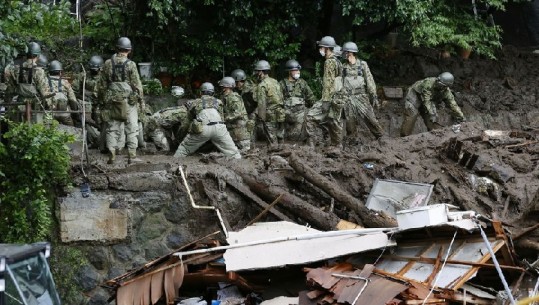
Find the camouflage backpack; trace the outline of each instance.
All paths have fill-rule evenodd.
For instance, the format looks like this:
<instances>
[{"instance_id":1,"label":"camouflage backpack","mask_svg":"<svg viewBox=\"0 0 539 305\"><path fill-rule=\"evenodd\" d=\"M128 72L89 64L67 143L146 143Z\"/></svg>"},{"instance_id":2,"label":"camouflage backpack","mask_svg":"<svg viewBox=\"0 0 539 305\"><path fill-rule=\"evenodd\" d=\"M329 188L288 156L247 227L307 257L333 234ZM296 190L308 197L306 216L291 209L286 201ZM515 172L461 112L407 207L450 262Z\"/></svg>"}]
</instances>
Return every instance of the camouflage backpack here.
<instances>
[{"instance_id":1,"label":"camouflage backpack","mask_svg":"<svg viewBox=\"0 0 539 305\"><path fill-rule=\"evenodd\" d=\"M344 68L342 70L342 75L336 78L335 83L335 92L341 95L353 95L360 94L365 92L365 80L363 76L362 62L358 59L358 65L357 72L348 70L350 69Z\"/></svg>"},{"instance_id":2,"label":"camouflage backpack","mask_svg":"<svg viewBox=\"0 0 539 305\"><path fill-rule=\"evenodd\" d=\"M23 63L21 63L19 67L19 71L17 89L17 93L20 97L27 98L35 98L38 93L36 88L33 83L33 79L34 67L28 68L23 67ZM25 78L25 72L27 72L26 79Z\"/></svg>"},{"instance_id":3,"label":"camouflage backpack","mask_svg":"<svg viewBox=\"0 0 539 305\"><path fill-rule=\"evenodd\" d=\"M128 59L123 63L116 64L115 56L111 59L112 63L112 74L105 96L105 103L110 104L110 118L114 120L127 121L128 99L133 93L132 87L126 82L126 74L125 69L127 64L130 60Z\"/></svg>"},{"instance_id":4,"label":"camouflage backpack","mask_svg":"<svg viewBox=\"0 0 539 305\"><path fill-rule=\"evenodd\" d=\"M49 77L48 79L50 91L55 94L51 97L52 103L52 108L56 110L68 110L67 107L68 103L68 99L67 95L63 92L62 82L62 78L58 78L58 85L57 90L55 90L52 83L52 79Z\"/></svg>"}]
</instances>

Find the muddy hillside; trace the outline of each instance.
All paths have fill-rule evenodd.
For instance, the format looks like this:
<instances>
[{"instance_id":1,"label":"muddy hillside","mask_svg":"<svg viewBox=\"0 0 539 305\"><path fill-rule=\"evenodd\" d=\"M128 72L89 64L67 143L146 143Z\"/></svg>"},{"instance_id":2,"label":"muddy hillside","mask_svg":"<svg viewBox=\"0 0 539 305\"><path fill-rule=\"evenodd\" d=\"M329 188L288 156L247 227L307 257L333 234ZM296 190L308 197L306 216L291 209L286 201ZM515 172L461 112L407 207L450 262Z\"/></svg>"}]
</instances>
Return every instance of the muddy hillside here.
<instances>
[{"instance_id":1,"label":"muddy hillside","mask_svg":"<svg viewBox=\"0 0 539 305\"><path fill-rule=\"evenodd\" d=\"M325 231L348 227L394 227L397 221L387 214L368 209L365 204L376 180L393 180L433 185L429 203L447 203L466 211L471 210L493 220L501 220L512 237L517 256L534 260L539 249L539 231L536 226L539 209L539 119L537 86L539 71L539 54L507 47L497 61L475 58L464 60L459 58L439 59L436 54L419 54L412 49L387 58L372 58L369 63L382 95L384 87L400 87L404 90L416 80L450 70L456 77L455 95L467 119L458 129L454 127L446 109L439 110L440 120L446 127L427 133L419 119L413 135L403 138L397 137L402 119L402 99L385 97L377 114L388 135L376 141L366 128L362 128L360 140L349 140L342 150L328 149L321 142L314 150L296 143L288 143L273 151L260 142L240 160L229 160L214 151L177 160L171 154L159 153L149 144L141 157L145 163L127 166L127 156L121 156L113 167L106 164L106 155L90 149L89 164L85 167L86 179L81 171L80 156L75 148L73 171L75 182L81 184L87 179L92 190L91 199L81 199L77 191L60 200L63 218L62 239L87 251L91 264L83 277L86 293L92 304L104 304L107 295L98 284L157 257L173 251L181 245L221 229L221 224L214 212L193 208L178 167L182 165L194 202L199 205L215 206L221 211L224 224L229 230L240 230L255 221L286 220ZM82 224L75 219L84 205L108 219L87 220L88 224L96 233L76 231ZM99 227L91 226L92 221L99 223Z\"/></svg>"}]
</instances>

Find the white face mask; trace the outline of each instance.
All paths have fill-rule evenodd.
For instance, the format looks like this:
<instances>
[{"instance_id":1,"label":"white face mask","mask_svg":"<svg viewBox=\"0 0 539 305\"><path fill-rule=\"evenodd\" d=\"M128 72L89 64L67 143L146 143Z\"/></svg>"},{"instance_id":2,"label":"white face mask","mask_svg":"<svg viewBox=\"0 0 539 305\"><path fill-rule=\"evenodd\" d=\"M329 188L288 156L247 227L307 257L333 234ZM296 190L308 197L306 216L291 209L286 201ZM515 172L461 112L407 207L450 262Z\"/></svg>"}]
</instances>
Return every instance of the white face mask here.
<instances>
[{"instance_id":1,"label":"white face mask","mask_svg":"<svg viewBox=\"0 0 539 305\"><path fill-rule=\"evenodd\" d=\"M293 79L297 80L298 79L300 78L300 73L298 70L298 72L292 75Z\"/></svg>"},{"instance_id":2,"label":"white face mask","mask_svg":"<svg viewBox=\"0 0 539 305\"><path fill-rule=\"evenodd\" d=\"M320 55L323 57L325 57L325 51L322 47L319 51Z\"/></svg>"}]
</instances>

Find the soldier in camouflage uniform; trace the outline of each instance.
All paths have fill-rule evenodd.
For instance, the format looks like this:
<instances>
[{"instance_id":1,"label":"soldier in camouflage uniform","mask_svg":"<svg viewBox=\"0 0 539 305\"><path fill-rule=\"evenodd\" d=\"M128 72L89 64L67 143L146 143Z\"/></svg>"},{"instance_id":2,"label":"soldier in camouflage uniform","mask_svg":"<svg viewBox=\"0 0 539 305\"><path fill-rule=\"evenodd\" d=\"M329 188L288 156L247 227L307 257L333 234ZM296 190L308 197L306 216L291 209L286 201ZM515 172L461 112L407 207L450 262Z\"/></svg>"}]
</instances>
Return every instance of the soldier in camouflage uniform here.
<instances>
[{"instance_id":1,"label":"soldier in camouflage uniform","mask_svg":"<svg viewBox=\"0 0 539 305\"><path fill-rule=\"evenodd\" d=\"M284 96L285 118L285 139L296 141L300 140L305 120L306 112L315 102L315 98L311 89L305 80L300 78L300 72L301 66L296 60L292 59L286 62L285 66L289 74L287 78L280 81L280 85Z\"/></svg>"},{"instance_id":2,"label":"soldier in camouflage uniform","mask_svg":"<svg viewBox=\"0 0 539 305\"><path fill-rule=\"evenodd\" d=\"M244 103L240 95L233 91L235 84L235 80L231 77L225 77L218 83L222 90L222 98L224 105L224 119L227 129L229 132L237 147L243 152L250 150L250 135L247 129L248 118Z\"/></svg>"},{"instance_id":3,"label":"soldier in camouflage uniform","mask_svg":"<svg viewBox=\"0 0 539 305\"><path fill-rule=\"evenodd\" d=\"M450 89L454 82L454 78L452 74L448 72L444 72L437 77L431 77L418 81L411 86L408 90L405 100L404 118L400 132L401 136L407 136L412 133L417 119L420 114L426 126L429 131L440 126L437 122L437 112L435 103L444 102L449 108L453 117L457 123L465 121L465 118L459 106L458 106Z\"/></svg>"},{"instance_id":4,"label":"soldier in camouflage uniform","mask_svg":"<svg viewBox=\"0 0 539 305\"><path fill-rule=\"evenodd\" d=\"M50 94L48 86L46 73L43 69L36 66L37 59L41 52L39 44L32 42L27 45L27 60L18 64L10 64L4 71L7 85L5 97L5 101L11 102L15 96L18 96L17 102L24 103L30 103L33 110L43 110L45 106L44 104L45 100ZM20 106L19 110L24 112L24 106ZM19 120L18 115L13 119Z\"/></svg>"},{"instance_id":5,"label":"soldier in camouflage uniform","mask_svg":"<svg viewBox=\"0 0 539 305\"><path fill-rule=\"evenodd\" d=\"M337 80L336 88L341 88L336 92L335 99L343 104L342 113L347 124L347 129L352 137L357 136L357 123L362 119L366 125L374 136L378 138L382 137L384 131L377 119L374 113L373 107L378 107L379 103L376 91L376 85L367 63L356 58L355 55L358 51L357 45L353 42L346 42L342 47L343 56L346 60L343 66L342 77Z\"/></svg>"},{"instance_id":6,"label":"soldier in camouflage uniform","mask_svg":"<svg viewBox=\"0 0 539 305\"><path fill-rule=\"evenodd\" d=\"M247 130L250 135L251 142L254 144L256 141L255 123L256 121L255 112L254 112L257 106L255 98L256 94L257 83L253 80L251 78L247 78L246 74L242 69L237 69L232 71L231 76L236 82L236 86L235 91L239 93L244 103L248 118L246 125Z\"/></svg>"},{"instance_id":7,"label":"soldier in camouflage uniform","mask_svg":"<svg viewBox=\"0 0 539 305\"><path fill-rule=\"evenodd\" d=\"M342 71L342 65L338 59L334 55L333 50L336 45L334 38L330 36L324 36L318 43L320 55L325 57L324 68L322 94L321 100L315 103L312 108L308 111L306 119L306 130L309 146L314 147L314 142L313 135L321 123L325 123L329 131L330 140L333 147L339 145L342 138L342 127L338 115L332 111L331 107L335 91L335 78L341 75Z\"/></svg>"},{"instance_id":8,"label":"soldier in camouflage uniform","mask_svg":"<svg viewBox=\"0 0 539 305\"><path fill-rule=\"evenodd\" d=\"M189 132L179 146L173 157L180 158L185 157L194 153L204 144L210 141L224 154L229 157L240 159L241 155L230 135L223 120L223 105L221 101L213 96L214 92L214 86L210 83L202 83L201 88L202 96L196 100L188 101L186 105L188 112Z\"/></svg>"},{"instance_id":9,"label":"soldier in camouflage uniform","mask_svg":"<svg viewBox=\"0 0 539 305\"><path fill-rule=\"evenodd\" d=\"M48 98L46 102L48 110L59 111L67 111L78 110L78 103L75 95L70 83L65 79L62 78L62 65L59 61L55 60L49 64L49 75L48 79L49 91L55 95L49 98ZM72 126L74 125L71 113L55 113L53 118L62 124Z\"/></svg>"},{"instance_id":10,"label":"soldier in camouflage uniform","mask_svg":"<svg viewBox=\"0 0 539 305\"><path fill-rule=\"evenodd\" d=\"M92 145L98 147L102 152L106 152L106 125L101 121L100 110L102 106L98 99L98 95L97 88L102 69L104 62L101 56L95 55L90 58L88 63L89 73L82 73L77 76L73 82L73 89L77 97L81 100L83 99L83 87L84 89L84 99L86 103L86 112L90 113L91 119L86 121L91 123L87 124L88 142Z\"/></svg>"},{"instance_id":11,"label":"soldier in camouflage uniform","mask_svg":"<svg viewBox=\"0 0 539 305\"><path fill-rule=\"evenodd\" d=\"M102 119L106 122L106 145L109 152L109 158L108 163L112 163L115 161L116 151L120 149L119 142L121 142L122 131L125 127L126 138L126 142L128 149L128 163L138 162L142 161L137 158L138 136L139 129L138 109L144 109L143 89L139 74L135 63L127 58L132 49L131 42L127 37L120 37L117 42L117 53L110 59L105 62L98 86L98 99L104 103L104 108L101 112Z\"/></svg>"},{"instance_id":12,"label":"soldier in camouflage uniform","mask_svg":"<svg viewBox=\"0 0 539 305\"><path fill-rule=\"evenodd\" d=\"M257 124L258 130L262 133L269 144L279 144L283 142L284 138L284 123L285 119L284 100L280 85L276 80L268 75L271 68L269 64L266 60L261 60L256 63L254 70L260 82L256 88L257 93L256 97L257 107L256 113L257 117Z\"/></svg>"},{"instance_id":13,"label":"soldier in camouflage uniform","mask_svg":"<svg viewBox=\"0 0 539 305\"><path fill-rule=\"evenodd\" d=\"M144 126L144 134L146 137L147 141L152 141L159 150L168 151L170 150L170 140L176 133L179 124L178 138L181 139L185 137L189 125L185 123L188 121L188 113L186 107L182 105L183 106L168 107L157 112L148 117L147 122Z\"/></svg>"}]
</instances>

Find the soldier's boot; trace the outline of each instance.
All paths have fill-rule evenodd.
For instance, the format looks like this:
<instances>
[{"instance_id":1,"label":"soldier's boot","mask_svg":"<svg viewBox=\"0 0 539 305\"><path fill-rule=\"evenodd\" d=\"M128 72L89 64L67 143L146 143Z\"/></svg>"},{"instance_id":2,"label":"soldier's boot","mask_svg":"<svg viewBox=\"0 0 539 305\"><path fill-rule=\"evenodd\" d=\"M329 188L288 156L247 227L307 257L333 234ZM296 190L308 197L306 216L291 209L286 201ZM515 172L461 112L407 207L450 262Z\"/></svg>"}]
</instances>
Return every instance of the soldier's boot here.
<instances>
[{"instance_id":1,"label":"soldier's boot","mask_svg":"<svg viewBox=\"0 0 539 305\"><path fill-rule=\"evenodd\" d=\"M113 164L115 162L116 156L115 150L111 150L113 151L109 151L109 158L107 162L109 164Z\"/></svg>"},{"instance_id":2,"label":"soldier's boot","mask_svg":"<svg viewBox=\"0 0 539 305\"><path fill-rule=\"evenodd\" d=\"M136 149L129 149L128 152L128 164L138 163L143 162L140 158L137 158L136 151Z\"/></svg>"}]
</instances>

